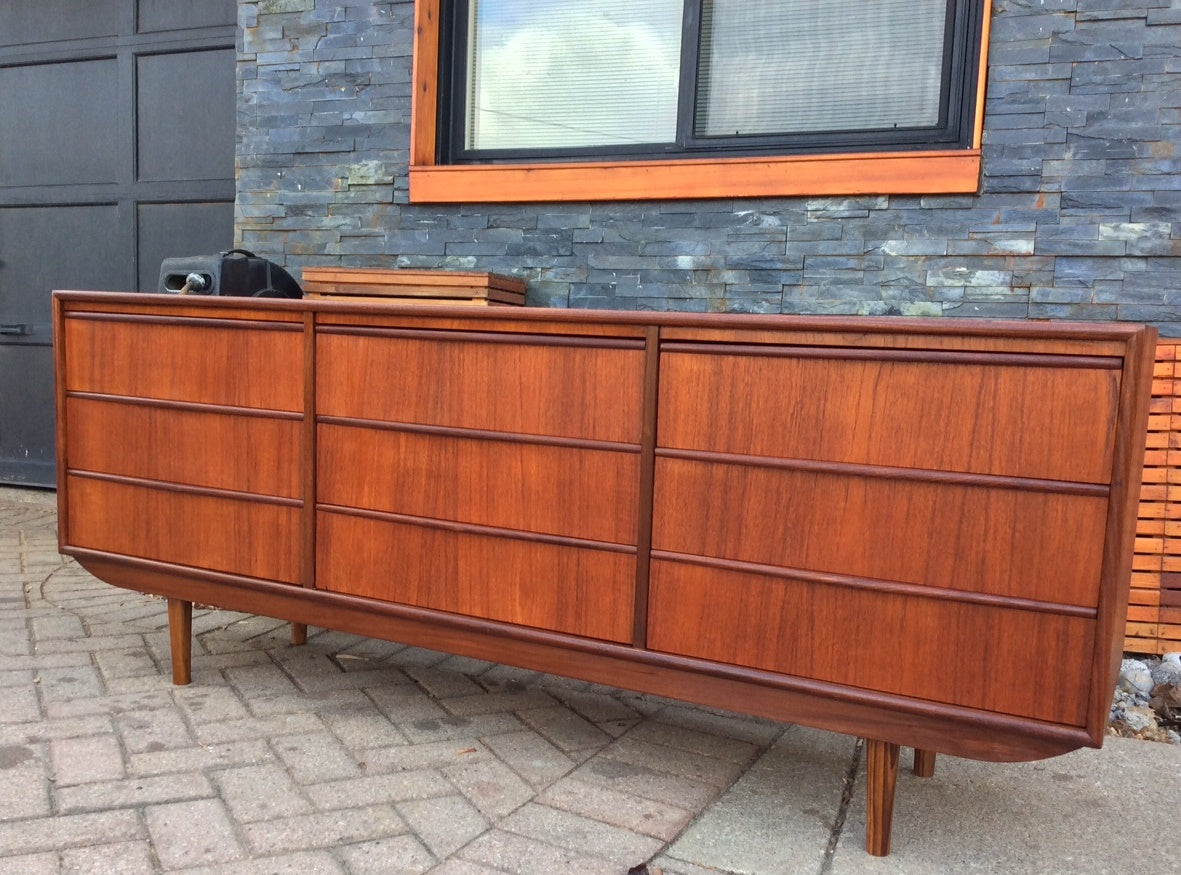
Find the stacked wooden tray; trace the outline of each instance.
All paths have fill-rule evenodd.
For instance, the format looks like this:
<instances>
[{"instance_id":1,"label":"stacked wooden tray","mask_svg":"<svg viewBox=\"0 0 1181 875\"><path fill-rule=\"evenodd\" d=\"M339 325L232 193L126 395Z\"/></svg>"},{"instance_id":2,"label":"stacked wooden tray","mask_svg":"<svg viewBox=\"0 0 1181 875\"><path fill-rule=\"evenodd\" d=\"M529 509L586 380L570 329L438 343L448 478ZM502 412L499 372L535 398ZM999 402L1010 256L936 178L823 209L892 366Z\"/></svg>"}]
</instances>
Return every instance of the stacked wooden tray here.
<instances>
[{"instance_id":1,"label":"stacked wooden tray","mask_svg":"<svg viewBox=\"0 0 1181 875\"><path fill-rule=\"evenodd\" d=\"M439 270L394 270L332 267L305 267L302 271L301 284L307 298L318 299L366 301L377 299L388 301L395 299L400 303L445 304L463 304L481 306L523 306L525 302L525 283L518 278L494 273Z\"/></svg>"}]
</instances>

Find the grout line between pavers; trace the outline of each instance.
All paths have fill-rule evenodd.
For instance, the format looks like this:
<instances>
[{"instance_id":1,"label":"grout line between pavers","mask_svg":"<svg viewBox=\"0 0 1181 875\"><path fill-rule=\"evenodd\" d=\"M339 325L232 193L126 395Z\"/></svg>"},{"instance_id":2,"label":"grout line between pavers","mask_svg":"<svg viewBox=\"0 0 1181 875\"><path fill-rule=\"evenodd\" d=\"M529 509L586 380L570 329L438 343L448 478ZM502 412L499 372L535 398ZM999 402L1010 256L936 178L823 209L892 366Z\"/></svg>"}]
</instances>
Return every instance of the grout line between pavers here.
<instances>
[{"instance_id":1,"label":"grout line between pavers","mask_svg":"<svg viewBox=\"0 0 1181 875\"><path fill-rule=\"evenodd\" d=\"M863 738L858 738L856 742L849 766L843 779L843 789L837 813L818 875L826 875L830 873L838 844L841 837L853 796L856 784L856 777L860 767L861 756L866 742Z\"/></svg>"},{"instance_id":2,"label":"grout line between pavers","mask_svg":"<svg viewBox=\"0 0 1181 875\"><path fill-rule=\"evenodd\" d=\"M650 864L668 854L669 850L689 831L697 825L711 810L720 799L743 779L756 764L781 740L784 735L793 728L794 724L785 724L777 735L762 746L762 750L754 754L746 765L727 786L721 788L706 802L700 807L695 816L688 821L681 829L658 849L649 859L632 867L628 872L647 873ZM711 870L721 872L724 870Z\"/></svg>"}]
</instances>

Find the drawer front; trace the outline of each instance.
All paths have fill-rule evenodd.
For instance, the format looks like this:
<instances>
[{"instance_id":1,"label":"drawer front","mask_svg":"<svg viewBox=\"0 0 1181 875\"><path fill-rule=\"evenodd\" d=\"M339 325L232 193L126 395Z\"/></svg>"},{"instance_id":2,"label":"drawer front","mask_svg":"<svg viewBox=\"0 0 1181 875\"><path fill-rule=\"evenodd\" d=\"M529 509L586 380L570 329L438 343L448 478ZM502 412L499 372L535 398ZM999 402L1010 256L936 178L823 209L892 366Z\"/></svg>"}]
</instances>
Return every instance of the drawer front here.
<instances>
[{"instance_id":1,"label":"drawer front","mask_svg":"<svg viewBox=\"0 0 1181 875\"><path fill-rule=\"evenodd\" d=\"M948 482L933 482L667 458L657 458L652 547L657 550L1010 596L1092 607L1096 606L1108 507L1104 498Z\"/></svg>"},{"instance_id":2,"label":"drawer front","mask_svg":"<svg viewBox=\"0 0 1181 875\"><path fill-rule=\"evenodd\" d=\"M632 634L635 554L540 542L328 512L318 513L317 587L341 593L609 641L627 642Z\"/></svg>"},{"instance_id":3,"label":"drawer front","mask_svg":"<svg viewBox=\"0 0 1181 875\"><path fill-rule=\"evenodd\" d=\"M643 351L636 346L585 339L535 341L507 336L486 340L438 332L407 332L403 335L361 335L321 332L317 340L317 402L320 415L391 422L636 444L640 441L643 388Z\"/></svg>"},{"instance_id":4,"label":"drawer front","mask_svg":"<svg viewBox=\"0 0 1181 875\"><path fill-rule=\"evenodd\" d=\"M301 468L300 447L302 423L299 419L238 415L73 397L67 399L66 409L70 438L67 462L70 469L292 498L301 496Z\"/></svg>"},{"instance_id":5,"label":"drawer front","mask_svg":"<svg viewBox=\"0 0 1181 875\"><path fill-rule=\"evenodd\" d=\"M1108 367L1037 366L1009 363L1001 357L979 357L966 361L909 361L667 351L662 354L658 445L715 452L1095 483L1109 483L1120 372Z\"/></svg>"},{"instance_id":6,"label":"drawer front","mask_svg":"<svg viewBox=\"0 0 1181 875\"><path fill-rule=\"evenodd\" d=\"M297 503L280 503L192 493L72 475L66 479L70 546L289 583L297 582L299 572L301 511Z\"/></svg>"},{"instance_id":7,"label":"drawer front","mask_svg":"<svg viewBox=\"0 0 1181 875\"><path fill-rule=\"evenodd\" d=\"M804 582L762 575L656 560L652 564L648 643L655 650L932 701L1080 726L1085 722L1095 622L1086 618ZM1040 670L1048 654L1056 654L1053 671Z\"/></svg>"},{"instance_id":8,"label":"drawer front","mask_svg":"<svg viewBox=\"0 0 1181 875\"><path fill-rule=\"evenodd\" d=\"M639 467L639 452L602 450L326 424L320 424L318 434L319 502L327 504L620 544L636 544Z\"/></svg>"},{"instance_id":9,"label":"drawer front","mask_svg":"<svg viewBox=\"0 0 1181 875\"><path fill-rule=\"evenodd\" d=\"M135 397L300 412L304 406L303 343L300 327L256 322L234 324L231 320L177 320L169 322L74 317L65 319L65 388L67 392L89 392Z\"/></svg>"}]
</instances>

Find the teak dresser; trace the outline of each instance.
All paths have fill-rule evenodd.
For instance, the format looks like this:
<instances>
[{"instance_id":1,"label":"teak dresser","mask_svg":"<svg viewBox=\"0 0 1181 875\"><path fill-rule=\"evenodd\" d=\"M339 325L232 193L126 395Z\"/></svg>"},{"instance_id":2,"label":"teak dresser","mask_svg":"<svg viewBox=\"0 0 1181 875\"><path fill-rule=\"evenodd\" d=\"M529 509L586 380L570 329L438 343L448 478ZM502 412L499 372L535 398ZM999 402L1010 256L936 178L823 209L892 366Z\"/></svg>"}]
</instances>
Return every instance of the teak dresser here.
<instances>
[{"instance_id":1,"label":"teak dresser","mask_svg":"<svg viewBox=\"0 0 1181 875\"><path fill-rule=\"evenodd\" d=\"M919 772L930 773L935 752L992 761L1032 760L1102 743L1122 642L1156 332L1138 326L497 309L55 292L60 549L104 581L169 599L174 680L189 682L192 602L291 620L297 639L313 624L860 736L868 740L868 850L887 854L900 744L916 747ZM1030 671L1051 654L1056 672Z\"/></svg>"}]
</instances>

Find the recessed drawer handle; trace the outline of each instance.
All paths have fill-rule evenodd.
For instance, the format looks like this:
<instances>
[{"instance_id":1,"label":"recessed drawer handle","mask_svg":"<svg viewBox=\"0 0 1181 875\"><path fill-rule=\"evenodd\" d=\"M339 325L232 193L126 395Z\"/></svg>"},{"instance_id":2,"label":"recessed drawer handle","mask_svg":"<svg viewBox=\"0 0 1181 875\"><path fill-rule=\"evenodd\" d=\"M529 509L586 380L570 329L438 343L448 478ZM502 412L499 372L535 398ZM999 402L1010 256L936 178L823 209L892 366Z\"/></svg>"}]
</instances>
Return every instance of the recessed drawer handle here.
<instances>
[{"instance_id":1,"label":"recessed drawer handle","mask_svg":"<svg viewBox=\"0 0 1181 875\"><path fill-rule=\"evenodd\" d=\"M29 334L29 326L26 324L6 324L0 326L0 335L10 335L23 336Z\"/></svg>"}]
</instances>

